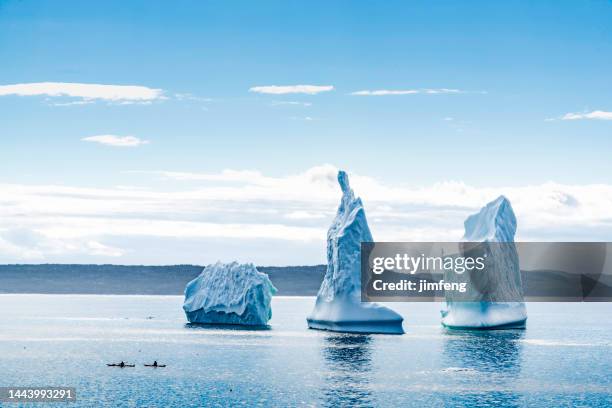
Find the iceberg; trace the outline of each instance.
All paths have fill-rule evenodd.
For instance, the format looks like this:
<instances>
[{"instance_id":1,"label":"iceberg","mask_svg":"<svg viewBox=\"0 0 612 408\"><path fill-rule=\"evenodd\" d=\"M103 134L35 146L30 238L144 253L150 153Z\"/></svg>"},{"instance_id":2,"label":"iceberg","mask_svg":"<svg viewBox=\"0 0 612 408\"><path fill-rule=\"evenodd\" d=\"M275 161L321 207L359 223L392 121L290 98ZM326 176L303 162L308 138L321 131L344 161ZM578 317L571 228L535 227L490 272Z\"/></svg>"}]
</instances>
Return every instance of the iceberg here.
<instances>
[{"instance_id":1,"label":"iceberg","mask_svg":"<svg viewBox=\"0 0 612 408\"><path fill-rule=\"evenodd\" d=\"M342 199L335 218L327 233L327 269L312 312L307 318L309 328L342 332L403 334L402 323L403 319L400 315L388 308L378 304L361 302L361 242L372 242L373 238L369 229L361 199L356 198L349 184L348 176L343 170L337 174L342 193Z\"/></svg>"},{"instance_id":2,"label":"iceberg","mask_svg":"<svg viewBox=\"0 0 612 408\"><path fill-rule=\"evenodd\" d=\"M277 291L265 273L259 272L253 264L241 264L234 262L226 264L219 262L206 267L200 275L186 285L183 308L189 322L201 324L224 324L258 326L265 326L272 316L271 305L271 298Z\"/></svg>"},{"instance_id":3,"label":"iceberg","mask_svg":"<svg viewBox=\"0 0 612 408\"><path fill-rule=\"evenodd\" d=\"M488 329L525 328L527 314L523 296L523 290L518 255L514 241L517 223L510 201L505 196L501 196L489 203L477 213L468 217L464 223L465 233L462 240L464 249L469 247L471 243L481 243L476 247L487 254L485 270L467 272L461 276L452 271L445 271L446 282L467 282L468 291L459 294L451 292L446 292L446 310L442 310L442 324L448 328L469 329Z\"/></svg>"}]
</instances>

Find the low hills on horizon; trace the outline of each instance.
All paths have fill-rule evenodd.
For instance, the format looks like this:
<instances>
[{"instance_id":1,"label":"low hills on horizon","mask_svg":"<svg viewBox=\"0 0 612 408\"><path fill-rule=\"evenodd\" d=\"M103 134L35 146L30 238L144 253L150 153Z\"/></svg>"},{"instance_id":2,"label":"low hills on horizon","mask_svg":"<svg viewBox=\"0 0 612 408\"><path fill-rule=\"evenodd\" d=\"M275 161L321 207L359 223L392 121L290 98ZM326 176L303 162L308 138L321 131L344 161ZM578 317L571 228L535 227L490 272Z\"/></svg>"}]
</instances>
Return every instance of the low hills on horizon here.
<instances>
[{"instance_id":1,"label":"low hills on horizon","mask_svg":"<svg viewBox=\"0 0 612 408\"><path fill-rule=\"evenodd\" d=\"M182 295L186 284L202 272L204 266L186 264L161 266L94 264L15 264L11 265L0 265L0 293L74 294L163 295ZM267 266L257 267L259 271L267 273L278 290L278 295L293 296L313 296L317 294L326 269L326 265L316 265L312 266Z\"/></svg>"},{"instance_id":2,"label":"low hills on horizon","mask_svg":"<svg viewBox=\"0 0 612 408\"><path fill-rule=\"evenodd\" d=\"M0 266L0 294L93 294L116 295L183 295L186 284L202 272L204 266L186 264L161 266L97 264L13 264ZM608 275L596 277L581 276L558 271L543 270L521 271L526 297L539 298L577 298L582 296L583 287L588 286L592 300L612 301L612 276ZM305 266L257 266L258 270L267 274L281 296L316 296L326 271L326 265ZM424 280L434 282L443 278L442 274L432 273L411 275L397 274L397 279ZM443 298L443 293L434 293L434 297Z\"/></svg>"}]
</instances>

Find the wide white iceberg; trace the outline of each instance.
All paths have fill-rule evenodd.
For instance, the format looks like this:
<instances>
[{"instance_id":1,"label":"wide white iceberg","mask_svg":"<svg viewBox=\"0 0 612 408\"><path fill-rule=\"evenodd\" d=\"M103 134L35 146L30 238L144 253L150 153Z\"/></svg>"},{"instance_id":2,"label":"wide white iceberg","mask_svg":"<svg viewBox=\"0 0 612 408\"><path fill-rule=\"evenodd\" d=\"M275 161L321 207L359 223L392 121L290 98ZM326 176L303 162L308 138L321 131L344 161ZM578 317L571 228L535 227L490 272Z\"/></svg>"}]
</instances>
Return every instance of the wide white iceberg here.
<instances>
[{"instance_id":1,"label":"wide white iceberg","mask_svg":"<svg viewBox=\"0 0 612 408\"><path fill-rule=\"evenodd\" d=\"M185 290L185 299L183 307L189 322L203 324L229 324L255 326L265 326L272 316L271 305L271 297L276 293L276 289L265 273L259 272L253 264L241 264L234 262L227 264L219 262L205 268L199 276L187 284Z\"/></svg>"},{"instance_id":2,"label":"wide white iceberg","mask_svg":"<svg viewBox=\"0 0 612 408\"><path fill-rule=\"evenodd\" d=\"M482 271L475 270L458 276L454 271L445 271L445 280L449 282L458 281L467 283L468 290L464 293L446 292L446 310L442 310L442 324L448 328L482 329L524 328L527 317L526 307L523 301L523 290L518 255L514 242L514 238L517 225L516 218L509 200L502 195L485 206L476 214L469 216L464 223L465 234L462 240L465 248L470 248L469 243L482 243L475 247L487 254L486 269Z\"/></svg>"},{"instance_id":3,"label":"wide white iceberg","mask_svg":"<svg viewBox=\"0 0 612 408\"><path fill-rule=\"evenodd\" d=\"M361 200L355 197L349 185L348 175L343 171L339 171L338 178L343 195L335 218L327 233L327 270L316 300L315 308L307 319L309 328L345 332L368 333L388 333L399 334L403 333L402 323L403 319L400 315L386 307L373 303L361 303L361 274L360 270L361 256L361 242L372 242L373 238L370 232Z\"/></svg>"}]
</instances>

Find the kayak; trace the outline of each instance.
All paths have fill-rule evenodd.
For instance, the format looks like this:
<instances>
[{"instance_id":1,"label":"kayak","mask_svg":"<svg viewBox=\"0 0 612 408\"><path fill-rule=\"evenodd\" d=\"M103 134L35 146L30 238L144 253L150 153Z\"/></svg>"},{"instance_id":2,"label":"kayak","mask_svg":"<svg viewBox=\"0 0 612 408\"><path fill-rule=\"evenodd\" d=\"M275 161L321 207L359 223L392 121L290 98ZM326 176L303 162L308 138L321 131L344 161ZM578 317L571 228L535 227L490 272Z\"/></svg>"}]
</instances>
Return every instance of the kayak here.
<instances>
[{"instance_id":1,"label":"kayak","mask_svg":"<svg viewBox=\"0 0 612 408\"><path fill-rule=\"evenodd\" d=\"M135 365L125 364L123 366L120 364L107 364L109 363L105 364L110 367L135 367Z\"/></svg>"},{"instance_id":2,"label":"kayak","mask_svg":"<svg viewBox=\"0 0 612 408\"><path fill-rule=\"evenodd\" d=\"M165 363L164 365L158 365L146 364L143 366L148 367L155 367L153 368L162 367L160 368L166 367Z\"/></svg>"}]
</instances>

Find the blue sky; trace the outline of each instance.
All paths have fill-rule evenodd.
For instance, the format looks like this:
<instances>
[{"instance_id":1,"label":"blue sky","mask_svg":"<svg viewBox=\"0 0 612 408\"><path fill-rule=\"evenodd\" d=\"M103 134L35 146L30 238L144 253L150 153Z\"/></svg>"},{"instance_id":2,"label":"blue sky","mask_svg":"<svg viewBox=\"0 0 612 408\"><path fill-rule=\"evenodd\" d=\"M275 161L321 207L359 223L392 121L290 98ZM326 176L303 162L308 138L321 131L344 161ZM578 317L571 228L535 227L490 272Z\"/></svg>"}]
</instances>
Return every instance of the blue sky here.
<instances>
[{"instance_id":1,"label":"blue sky","mask_svg":"<svg viewBox=\"0 0 612 408\"><path fill-rule=\"evenodd\" d=\"M336 168L347 169L375 210L393 208L394 217L382 217L372 229L382 238L431 240L461 234L462 219L498 193L514 192L518 212L525 220L525 239L611 239L612 201L597 204L597 197L608 199L612 176L612 80L612 5L611 1L416 2L308 1L86 2L0 1L0 184L4 186L4 220L0 225L0 261L49 261L139 263L210 262L231 257L234 244L262 263L313 263L323 260L324 234L336 206L332 176ZM101 228L96 233L57 232L66 220L79 218L81 230L92 221L122 219L195 223L194 227L217 231L199 223L259 225L249 237L227 234L228 242L204 254L198 249L211 244L212 234L182 235L179 223L166 238L126 224L117 230ZM129 213L112 211L114 200L103 200L119 191L129 193ZM312 175L323 174L327 189L314 209L308 196L320 192ZM274 226L312 228L290 232L312 238L284 240ZM267 238L284 245L286 256L259 248ZM149 259L146 248L158 245L170 249L168 255ZM138 210L139 191L148 191L150 208ZM162 194L202 194L177 202ZM533 196L550 198L550 207L535 205ZM548 229L535 221L556 213ZM245 215L246 209L258 207L268 214ZM51 197L61 197L39 209L35 204ZM454 196L458 184L463 186L464 201ZM314 185L287 187L300 180ZM86 196L85 202L61 201ZM415 191L429 191L418 201ZM449 219L439 225L432 218ZM92 90L91 83L107 86ZM300 93L297 85L311 86Z\"/></svg>"}]
</instances>

